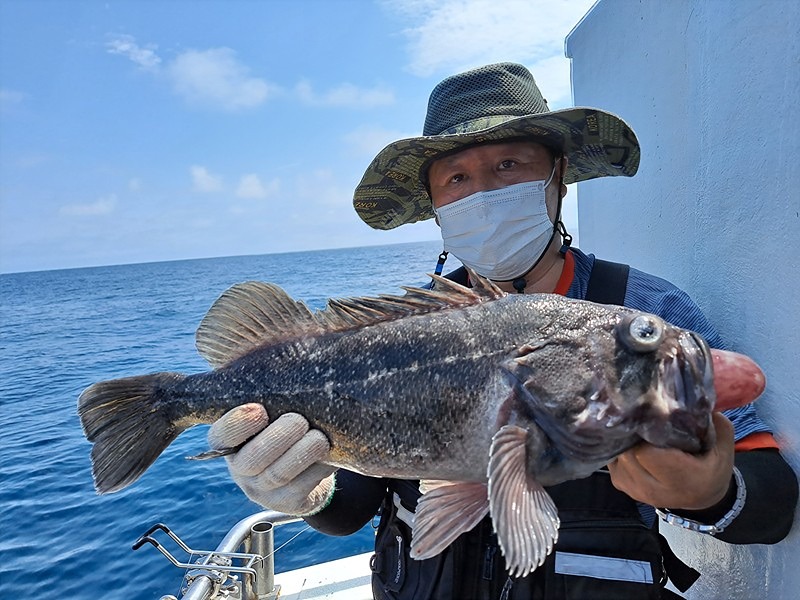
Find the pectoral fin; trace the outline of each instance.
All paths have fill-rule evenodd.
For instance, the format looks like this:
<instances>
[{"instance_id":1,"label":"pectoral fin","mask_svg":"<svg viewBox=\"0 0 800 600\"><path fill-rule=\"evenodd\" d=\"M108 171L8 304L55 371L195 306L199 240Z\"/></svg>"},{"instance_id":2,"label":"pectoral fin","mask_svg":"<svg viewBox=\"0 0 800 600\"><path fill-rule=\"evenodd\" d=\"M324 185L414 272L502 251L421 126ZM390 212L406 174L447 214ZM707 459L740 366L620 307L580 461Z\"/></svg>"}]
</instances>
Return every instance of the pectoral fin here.
<instances>
[{"instance_id":1,"label":"pectoral fin","mask_svg":"<svg viewBox=\"0 0 800 600\"><path fill-rule=\"evenodd\" d=\"M480 483L450 482L422 482L421 487L423 494L418 502L414 521L410 554L412 558L420 560L430 558L440 553L462 533L470 530L488 513L489 507L486 484Z\"/></svg>"},{"instance_id":2,"label":"pectoral fin","mask_svg":"<svg viewBox=\"0 0 800 600\"><path fill-rule=\"evenodd\" d=\"M552 499L542 486L528 472L526 466L526 452L527 430L513 425L505 425L495 435L492 442L488 472L489 483L488 487L490 512L507 567L512 576L525 576L542 564L553 548L558 536L559 519L557 509Z\"/></svg>"}]
</instances>

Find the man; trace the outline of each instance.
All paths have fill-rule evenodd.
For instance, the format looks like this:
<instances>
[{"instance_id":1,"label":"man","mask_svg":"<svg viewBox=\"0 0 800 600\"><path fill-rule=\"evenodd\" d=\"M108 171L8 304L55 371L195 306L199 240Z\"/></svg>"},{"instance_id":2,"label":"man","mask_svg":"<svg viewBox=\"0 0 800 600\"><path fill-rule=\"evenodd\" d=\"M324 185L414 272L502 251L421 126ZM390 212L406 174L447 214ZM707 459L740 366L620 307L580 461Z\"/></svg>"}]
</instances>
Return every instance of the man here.
<instances>
[{"instance_id":1,"label":"man","mask_svg":"<svg viewBox=\"0 0 800 600\"><path fill-rule=\"evenodd\" d=\"M227 414L213 426L208 438L213 447L233 447L255 435L229 462L234 479L254 501L277 510L302 515L315 529L337 535L355 532L381 508L373 567L373 591L376 598L670 598L663 586L667 574L680 589L686 589L697 575L674 557L653 528L653 507L668 507L661 514L672 523L734 543L776 543L790 530L797 497L797 478L777 451L777 445L751 405L713 415L716 445L701 456L639 444L590 477L548 488L561 516L560 540L544 565L523 579L508 576L489 517L437 556L420 562L409 558L410 524L419 494L417 482L371 479L318 464L328 452L328 440L297 414L284 415L270 425L262 407L248 404ZM667 282L635 269L604 263L574 248L559 215L567 183L605 176L634 176L639 164L639 147L634 132L618 117L597 109L576 108L550 112L530 73L520 65L504 63L480 68L448 78L432 91L422 137L390 143L372 162L355 192L354 206L363 220L379 230L434 217L441 228L445 250L510 293L556 293L575 298L617 303L657 314L673 324L700 332L714 348L723 341L687 295ZM462 268L448 276L468 285L466 271Z\"/></svg>"}]
</instances>

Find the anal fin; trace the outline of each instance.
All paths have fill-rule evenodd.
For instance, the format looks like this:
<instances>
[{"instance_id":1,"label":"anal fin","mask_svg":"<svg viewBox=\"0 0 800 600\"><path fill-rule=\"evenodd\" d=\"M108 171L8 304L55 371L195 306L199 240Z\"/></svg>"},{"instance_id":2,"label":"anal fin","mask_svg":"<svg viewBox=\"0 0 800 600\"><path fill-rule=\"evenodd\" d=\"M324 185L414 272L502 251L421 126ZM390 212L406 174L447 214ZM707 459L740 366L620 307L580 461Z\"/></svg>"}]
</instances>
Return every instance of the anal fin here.
<instances>
[{"instance_id":1,"label":"anal fin","mask_svg":"<svg viewBox=\"0 0 800 600\"><path fill-rule=\"evenodd\" d=\"M421 561L439 554L461 534L472 529L490 511L486 484L470 482L438 482L423 481L420 486L424 493L418 501L412 534L410 556Z\"/></svg>"}]
</instances>

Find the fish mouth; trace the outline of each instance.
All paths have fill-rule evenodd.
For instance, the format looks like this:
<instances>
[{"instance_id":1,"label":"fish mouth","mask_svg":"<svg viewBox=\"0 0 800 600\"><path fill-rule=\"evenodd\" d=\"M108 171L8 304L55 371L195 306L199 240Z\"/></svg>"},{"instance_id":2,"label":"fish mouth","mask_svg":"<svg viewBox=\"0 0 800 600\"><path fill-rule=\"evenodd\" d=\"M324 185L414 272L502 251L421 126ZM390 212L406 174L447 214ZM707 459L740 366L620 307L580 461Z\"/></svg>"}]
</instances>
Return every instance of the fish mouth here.
<instances>
[{"instance_id":1,"label":"fish mouth","mask_svg":"<svg viewBox=\"0 0 800 600\"><path fill-rule=\"evenodd\" d=\"M650 423L642 426L640 436L651 444L661 447L673 447L689 453L702 453L712 447L715 441L714 430L711 423L711 416L716 400L713 375L712 356L710 348L702 337L692 332L684 331L678 337L677 342L667 349L658 369L658 382L655 392L656 396L653 402Z\"/></svg>"}]
</instances>

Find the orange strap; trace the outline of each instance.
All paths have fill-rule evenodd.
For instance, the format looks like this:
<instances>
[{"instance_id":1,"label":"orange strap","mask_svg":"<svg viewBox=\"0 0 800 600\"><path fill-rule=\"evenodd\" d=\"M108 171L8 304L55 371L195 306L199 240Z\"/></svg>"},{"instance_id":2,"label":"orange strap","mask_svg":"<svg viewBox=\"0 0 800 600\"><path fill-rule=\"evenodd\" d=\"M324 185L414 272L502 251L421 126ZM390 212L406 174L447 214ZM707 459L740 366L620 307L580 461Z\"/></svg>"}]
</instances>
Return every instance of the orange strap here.
<instances>
[{"instance_id":1,"label":"orange strap","mask_svg":"<svg viewBox=\"0 0 800 600\"><path fill-rule=\"evenodd\" d=\"M569 290L569 289L574 277L574 258L571 250L568 249L564 256L564 265L559 279L553 293L565 296Z\"/></svg>"},{"instance_id":2,"label":"orange strap","mask_svg":"<svg viewBox=\"0 0 800 600\"><path fill-rule=\"evenodd\" d=\"M765 432L757 432L747 436L741 440L735 443L735 451L747 451L751 450L772 448L773 449L780 449L772 434Z\"/></svg>"}]
</instances>

